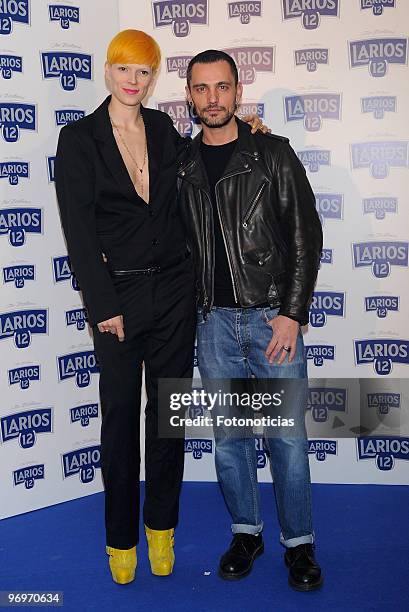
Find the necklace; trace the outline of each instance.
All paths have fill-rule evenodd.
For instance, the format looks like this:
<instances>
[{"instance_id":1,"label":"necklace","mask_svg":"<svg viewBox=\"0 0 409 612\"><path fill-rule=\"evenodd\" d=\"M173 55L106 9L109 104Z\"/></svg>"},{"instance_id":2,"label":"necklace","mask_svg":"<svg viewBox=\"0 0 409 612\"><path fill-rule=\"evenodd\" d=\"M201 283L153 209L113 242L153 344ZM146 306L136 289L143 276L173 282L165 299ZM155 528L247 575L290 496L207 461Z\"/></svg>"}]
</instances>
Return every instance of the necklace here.
<instances>
[{"instance_id":1,"label":"necklace","mask_svg":"<svg viewBox=\"0 0 409 612\"><path fill-rule=\"evenodd\" d=\"M143 161L142 166L140 167L134 156L128 146L124 138L121 133L120 129L117 125L113 123L111 116L110 115L110 119L112 126L116 131L122 143L139 172L140 174L140 184L141 196L143 197L144 193L143 176L143 171L146 163L147 153L147 140L145 134L145 141ZM141 114L140 116L144 126L143 118Z\"/></svg>"}]
</instances>

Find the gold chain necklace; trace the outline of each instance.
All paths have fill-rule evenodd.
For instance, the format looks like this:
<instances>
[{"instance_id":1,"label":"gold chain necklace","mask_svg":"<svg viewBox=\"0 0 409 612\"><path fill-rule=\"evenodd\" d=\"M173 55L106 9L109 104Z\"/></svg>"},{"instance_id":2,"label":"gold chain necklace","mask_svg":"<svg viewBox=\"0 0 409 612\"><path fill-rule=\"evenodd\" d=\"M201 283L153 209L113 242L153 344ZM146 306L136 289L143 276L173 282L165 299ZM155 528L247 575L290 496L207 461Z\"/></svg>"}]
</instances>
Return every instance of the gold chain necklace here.
<instances>
[{"instance_id":1,"label":"gold chain necklace","mask_svg":"<svg viewBox=\"0 0 409 612\"><path fill-rule=\"evenodd\" d=\"M119 127L113 123L111 116L110 115L110 119L112 126L116 131L121 141L140 174L140 182L141 196L145 195L144 194L143 177L143 171L146 163L147 153L147 144L146 133L145 136L145 142L143 162L142 167L140 167L122 135ZM145 127L142 115L140 116L145 129Z\"/></svg>"}]
</instances>

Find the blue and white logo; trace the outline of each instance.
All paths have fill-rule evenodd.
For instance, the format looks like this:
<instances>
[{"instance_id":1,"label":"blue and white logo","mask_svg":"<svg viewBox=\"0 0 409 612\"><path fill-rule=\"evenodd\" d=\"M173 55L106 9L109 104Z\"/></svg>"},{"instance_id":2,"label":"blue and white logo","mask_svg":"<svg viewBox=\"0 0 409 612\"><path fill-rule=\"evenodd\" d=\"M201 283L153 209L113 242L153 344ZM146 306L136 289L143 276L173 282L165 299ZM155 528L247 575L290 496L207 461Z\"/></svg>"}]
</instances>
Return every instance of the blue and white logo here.
<instances>
[{"instance_id":1,"label":"blue and white logo","mask_svg":"<svg viewBox=\"0 0 409 612\"><path fill-rule=\"evenodd\" d=\"M335 93L309 93L284 97L285 119L287 122L294 121L303 121L304 128L308 131L313 132L319 131L322 127L324 119L341 120L341 94Z\"/></svg>"},{"instance_id":2,"label":"blue and white logo","mask_svg":"<svg viewBox=\"0 0 409 612\"><path fill-rule=\"evenodd\" d=\"M369 168L373 178L377 178L382 179L387 177L391 167L407 168L408 164L408 141L380 141L376 142L366 142L351 144L352 169Z\"/></svg>"},{"instance_id":3,"label":"blue and white logo","mask_svg":"<svg viewBox=\"0 0 409 612\"><path fill-rule=\"evenodd\" d=\"M23 484L26 489L33 489L36 480L43 480L45 477L45 468L44 464L39 464L37 465L33 465L18 469L13 472L13 482L15 486Z\"/></svg>"},{"instance_id":4,"label":"blue and white logo","mask_svg":"<svg viewBox=\"0 0 409 612\"><path fill-rule=\"evenodd\" d=\"M375 296L369 296L365 297L365 312L376 312L377 317L381 319L387 316L388 312L392 311L397 312L399 311L399 302L400 300L398 296L388 295L379 295Z\"/></svg>"},{"instance_id":5,"label":"blue and white logo","mask_svg":"<svg viewBox=\"0 0 409 612\"><path fill-rule=\"evenodd\" d=\"M339 17L339 0L282 0L282 7L283 19L287 20L301 17L302 25L306 30L313 30L319 28L321 17Z\"/></svg>"},{"instance_id":6,"label":"blue and white logo","mask_svg":"<svg viewBox=\"0 0 409 612\"><path fill-rule=\"evenodd\" d=\"M0 117L1 135L6 142L13 143L17 142L19 140L21 130L36 131L37 129L37 112L36 105L19 102L10 102L0 101Z\"/></svg>"},{"instance_id":7,"label":"blue and white logo","mask_svg":"<svg viewBox=\"0 0 409 612\"><path fill-rule=\"evenodd\" d=\"M245 102L241 102L238 111L238 115L241 117L248 115L256 115L261 118L265 118L265 104L258 102L251 102L247 101Z\"/></svg>"},{"instance_id":8,"label":"blue and white logo","mask_svg":"<svg viewBox=\"0 0 409 612\"><path fill-rule=\"evenodd\" d=\"M15 265L7 266L3 268L3 280L5 284L8 283L13 282L17 289L24 287L26 282L35 280L35 265L29 264L23 264L19 265Z\"/></svg>"},{"instance_id":9,"label":"blue and white logo","mask_svg":"<svg viewBox=\"0 0 409 612\"><path fill-rule=\"evenodd\" d=\"M239 79L243 84L251 84L255 82L258 73L262 72L273 73L275 69L275 55L276 53L275 46L239 46L222 49L229 54L234 60L237 66Z\"/></svg>"},{"instance_id":10,"label":"blue and white logo","mask_svg":"<svg viewBox=\"0 0 409 612\"><path fill-rule=\"evenodd\" d=\"M254 436L254 438L256 453L257 469L262 469L266 467L267 461L267 453L263 437Z\"/></svg>"},{"instance_id":11,"label":"blue and white logo","mask_svg":"<svg viewBox=\"0 0 409 612\"><path fill-rule=\"evenodd\" d=\"M47 156L47 167L48 181L51 182L55 182L55 161L56 157L54 156Z\"/></svg>"},{"instance_id":12,"label":"blue and white logo","mask_svg":"<svg viewBox=\"0 0 409 612\"><path fill-rule=\"evenodd\" d=\"M379 16L383 14L384 8L395 8L395 0L360 0L361 10L371 9L374 16Z\"/></svg>"},{"instance_id":13,"label":"blue and white logo","mask_svg":"<svg viewBox=\"0 0 409 612\"><path fill-rule=\"evenodd\" d=\"M315 455L316 459L321 462L326 460L327 455L332 455L336 456L337 452L338 442L335 440L313 439L308 439L308 455Z\"/></svg>"},{"instance_id":14,"label":"blue and white logo","mask_svg":"<svg viewBox=\"0 0 409 612\"><path fill-rule=\"evenodd\" d=\"M379 96L373 96L365 97L361 98L361 113L372 113L374 118L379 120L384 118L386 112L396 112L397 108L397 100L396 96L377 95Z\"/></svg>"},{"instance_id":15,"label":"blue and white logo","mask_svg":"<svg viewBox=\"0 0 409 612\"><path fill-rule=\"evenodd\" d=\"M0 209L0 235L8 235L10 244L14 247L24 246L27 233L34 234L42 234L42 209L38 208L9 208L7 209Z\"/></svg>"},{"instance_id":16,"label":"blue and white logo","mask_svg":"<svg viewBox=\"0 0 409 612\"><path fill-rule=\"evenodd\" d=\"M153 13L153 22L155 27L164 27L171 26L173 34L177 37L185 37L189 35L191 25L208 25L208 0L155 0L152 5Z\"/></svg>"},{"instance_id":17,"label":"blue and white logo","mask_svg":"<svg viewBox=\"0 0 409 612\"><path fill-rule=\"evenodd\" d=\"M85 110L71 109L56 109L55 112L55 122L57 127L66 125L79 120L85 117Z\"/></svg>"},{"instance_id":18,"label":"blue and white logo","mask_svg":"<svg viewBox=\"0 0 409 612\"><path fill-rule=\"evenodd\" d=\"M0 340L9 338L13 338L16 347L20 349L30 346L33 335L40 334L48 334L48 311L45 309L28 309L16 311L0 313Z\"/></svg>"},{"instance_id":19,"label":"blue and white logo","mask_svg":"<svg viewBox=\"0 0 409 612\"><path fill-rule=\"evenodd\" d=\"M362 202L363 206L363 210L364 214L374 214L376 219L381 220L385 219L386 213L396 214L398 209L398 199L395 197L380 197L376 197L364 198Z\"/></svg>"},{"instance_id":20,"label":"blue and white logo","mask_svg":"<svg viewBox=\"0 0 409 612\"><path fill-rule=\"evenodd\" d=\"M317 212L322 225L326 219L343 220L343 195L334 193L315 193L316 205Z\"/></svg>"},{"instance_id":21,"label":"blue and white logo","mask_svg":"<svg viewBox=\"0 0 409 612\"><path fill-rule=\"evenodd\" d=\"M86 350L60 356L57 357L58 365L58 372L59 380L63 381L68 379L75 378L76 384L79 388L84 388L90 385L91 381L91 375L99 373L99 369L97 359L93 350Z\"/></svg>"},{"instance_id":22,"label":"blue and white logo","mask_svg":"<svg viewBox=\"0 0 409 612\"><path fill-rule=\"evenodd\" d=\"M66 91L74 91L77 86L77 80L80 79L92 81L93 77L93 70L92 55L78 52L70 52L53 51L49 52L41 52L42 72L44 79L48 79L59 78L62 89Z\"/></svg>"},{"instance_id":23,"label":"blue and white logo","mask_svg":"<svg viewBox=\"0 0 409 612\"><path fill-rule=\"evenodd\" d=\"M408 259L409 243L397 241L370 241L359 243L353 243L353 268L370 267L373 275L377 278L385 278L389 276L393 266L408 267Z\"/></svg>"},{"instance_id":24,"label":"blue and white logo","mask_svg":"<svg viewBox=\"0 0 409 612\"><path fill-rule=\"evenodd\" d=\"M0 75L6 80L10 80L14 73L22 73L23 69L23 58L20 56L13 55L1 53L0 56ZM1 22L1 16L0 19Z\"/></svg>"},{"instance_id":25,"label":"blue and white logo","mask_svg":"<svg viewBox=\"0 0 409 612\"><path fill-rule=\"evenodd\" d=\"M358 460L375 459L375 464L378 469L382 471L390 471L394 466L396 460L409 460L409 438L405 437L358 437L357 442Z\"/></svg>"},{"instance_id":26,"label":"blue and white logo","mask_svg":"<svg viewBox=\"0 0 409 612\"><path fill-rule=\"evenodd\" d=\"M323 366L325 361L335 361L335 346L328 344L312 344L310 345L306 345L306 352L307 360L312 360L314 366L319 367Z\"/></svg>"},{"instance_id":27,"label":"blue and white logo","mask_svg":"<svg viewBox=\"0 0 409 612\"><path fill-rule=\"evenodd\" d=\"M190 108L187 104L186 100L174 100L170 101L164 101L158 102L157 107L160 111L167 113L173 121L174 126L182 136L191 136L193 129L193 124L198 122L196 118L191 115Z\"/></svg>"},{"instance_id":28,"label":"blue and white logo","mask_svg":"<svg viewBox=\"0 0 409 612\"><path fill-rule=\"evenodd\" d=\"M14 23L20 23L28 25L30 24L30 0L0 0L0 35L8 35L12 33Z\"/></svg>"},{"instance_id":29,"label":"blue and white logo","mask_svg":"<svg viewBox=\"0 0 409 612\"><path fill-rule=\"evenodd\" d=\"M67 478L71 476L79 474L81 482L85 484L93 481L96 474L96 469L100 469L101 465L100 463L101 459L100 445L96 446L91 446L82 448L68 452L62 455L63 478Z\"/></svg>"},{"instance_id":30,"label":"blue and white logo","mask_svg":"<svg viewBox=\"0 0 409 612\"><path fill-rule=\"evenodd\" d=\"M50 22L59 22L62 29L69 29L72 22L73 23L80 23L80 8L74 6L55 4L50 4L49 7L49 18Z\"/></svg>"},{"instance_id":31,"label":"blue and white logo","mask_svg":"<svg viewBox=\"0 0 409 612\"><path fill-rule=\"evenodd\" d=\"M401 405L401 397L400 393L390 392L377 392L373 393L367 393L367 406L371 409L375 408L379 416L387 415L391 409L400 409Z\"/></svg>"},{"instance_id":32,"label":"blue and white logo","mask_svg":"<svg viewBox=\"0 0 409 612\"><path fill-rule=\"evenodd\" d=\"M86 324L88 321L88 317L87 312L85 308L77 308L70 310L66 311L65 315L66 321L66 325L69 326L75 325L78 331L82 331L86 328Z\"/></svg>"},{"instance_id":33,"label":"blue and white logo","mask_svg":"<svg viewBox=\"0 0 409 612\"><path fill-rule=\"evenodd\" d=\"M353 41L349 43L350 68L358 68L364 66L368 66L371 76L378 78L386 76L389 64L394 64L407 65L407 38L374 38L370 39Z\"/></svg>"},{"instance_id":34,"label":"blue and white logo","mask_svg":"<svg viewBox=\"0 0 409 612\"><path fill-rule=\"evenodd\" d=\"M389 375L392 370L393 363L409 365L409 341L402 339L361 339L354 341L355 357L356 365L359 365L372 363L375 371L380 376Z\"/></svg>"},{"instance_id":35,"label":"blue and white logo","mask_svg":"<svg viewBox=\"0 0 409 612\"><path fill-rule=\"evenodd\" d=\"M252 17L262 17L262 4L261 0L254 0L250 1L244 0L237 0L239 1L229 2L228 5L228 17L231 19L235 18L239 18L241 24L249 24Z\"/></svg>"},{"instance_id":36,"label":"blue and white logo","mask_svg":"<svg viewBox=\"0 0 409 612\"><path fill-rule=\"evenodd\" d=\"M313 293L309 313L309 321L312 327L320 328L326 325L328 316L345 317L345 292L318 291Z\"/></svg>"},{"instance_id":37,"label":"blue and white logo","mask_svg":"<svg viewBox=\"0 0 409 612\"><path fill-rule=\"evenodd\" d=\"M174 55L166 58L166 69L168 73L177 72L179 78L186 79L188 65L193 56L191 55Z\"/></svg>"},{"instance_id":38,"label":"blue and white logo","mask_svg":"<svg viewBox=\"0 0 409 612\"><path fill-rule=\"evenodd\" d=\"M77 280L71 269L70 261L68 256L60 256L56 257L53 257L53 274L55 283L62 282L70 280L72 288L76 291L80 291L79 285Z\"/></svg>"},{"instance_id":39,"label":"blue and white logo","mask_svg":"<svg viewBox=\"0 0 409 612\"><path fill-rule=\"evenodd\" d=\"M31 448L35 445L38 434L47 433L52 433L53 412L52 408L38 408L5 416L0 418L0 422L1 434L3 443L16 439L18 439L20 447L24 449Z\"/></svg>"},{"instance_id":40,"label":"blue and white logo","mask_svg":"<svg viewBox=\"0 0 409 612\"><path fill-rule=\"evenodd\" d=\"M308 72L315 72L319 65L329 65L329 48L309 48L307 49L299 49L294 51L294 58L296 66L306 66Z\"/></svg>"},{"instance_id":41,"label":"blue and white logo","mask_svg":"<svg viewBox=\"0 0 409 612\"><path fill-rule=\"evenodd\" d=\"M315 173L319 171L322 166L331 166L331 154L329 150L319 149L305 149L307 150L298 151L297 155L301 162L310 172Z\"/></svg>"},{"instance_id":42,"label":"blue and white logo","mask_svg":"<svg viewBox=\"0 0 409 612\"><path fill-rule=\"evenodd\" d=\"M80 423L82 427L88 427L90 423L90 419L95 419L99 417L98 403L92 403L90 404L82 405L74 407L70 409L70 420L72 424L76 423Z\"/></svg>"},{"instance_id":43,"label":"blue and white logo","mask_svg":"<svg viewBox=\"0 0 409 612\"><path fill-rule=\"evenodd\" d=\"M10 185L13 186L17 186L20 179L28 179L30 176L30 163L25 161L9 161L5 162L0 162L0 178L7 178Z\"/></svg>"},{"instance_id":44,"label":"blue and white logo","mask_svg":"<svg viewBox=\"0 0 409 612\"><path fill-rule=\"evenodd\" d=\"M25 390L29 388L31 382L40 380L40 375L41 369L39 364L32 364L28 365L21 366L8 370L8 377L9 385L19 384L21 389Z\"/></svg>"},{"instance_id":45,"label":"blue and white logo","mask_svg":"<svg viewBox=\"0 0 409 612\"><path fill-rule=\"evenodd\" d=\"M191 453L194 459L198 460L203 458L203 454L212 454L213 450L213 441L210 439L186 439L184 445L184 449L185 453Z\"/></svg>"},{"instance_id":46,"label":"blue and white logo","mask_svg":"<svg viewBox=\"0 0 409 612\"><path fill-rule=\"evenodd\" d=\"M333 262L333 249L327 248L323 248L321 252L320 260L320 264L332 264Z\"/></svg>"},{"instance_id":47,"label":"blue and white logo","mask_svg":"<svg viewBox=\"0 0 409 612\"><path fill-rule=\"evenodd\" d=\"M310 387L308 393L308 402L307 409L311 409L311 415L315 422L327 422L329 415L329 411L341 412L345 413L347 409L347 391L345 388L315 387Z\"/></svg>"}]
</instances>

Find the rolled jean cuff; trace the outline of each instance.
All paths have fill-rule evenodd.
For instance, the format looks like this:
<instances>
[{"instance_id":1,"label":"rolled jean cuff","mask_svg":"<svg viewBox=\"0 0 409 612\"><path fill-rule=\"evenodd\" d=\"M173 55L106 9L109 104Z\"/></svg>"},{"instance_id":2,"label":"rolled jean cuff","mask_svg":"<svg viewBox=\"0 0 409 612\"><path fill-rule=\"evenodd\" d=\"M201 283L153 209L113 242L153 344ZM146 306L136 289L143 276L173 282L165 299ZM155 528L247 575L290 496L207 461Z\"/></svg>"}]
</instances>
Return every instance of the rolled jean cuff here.
<instances>
[{"instance_id":1,"label":"rolled jean cuff","mask_svg":"<svg viewBox=\"0 0 409 612\"><path fill-rule=\"evenodd\" d=\"M280 534L280 543L284 545L286 548L290 548L295 547L302 544L313 543L314 543L314 533L310 534L301 536L295 538L291 538L287 540L285 540L281 532Z\"/></svg>"},{"instance_id":2,"label":"rolled jean cuff","mask_svg":"<svg viewBox=\"0 0 409 612\"><path fill-rule=\"evenodd\" d=\"M242 533L254 535L256 535L262 531L263 527L263 523L262 521L259 525L237 524L233 524L231 525L231 529L233 534Z\"/></svg>"}]
</instances>

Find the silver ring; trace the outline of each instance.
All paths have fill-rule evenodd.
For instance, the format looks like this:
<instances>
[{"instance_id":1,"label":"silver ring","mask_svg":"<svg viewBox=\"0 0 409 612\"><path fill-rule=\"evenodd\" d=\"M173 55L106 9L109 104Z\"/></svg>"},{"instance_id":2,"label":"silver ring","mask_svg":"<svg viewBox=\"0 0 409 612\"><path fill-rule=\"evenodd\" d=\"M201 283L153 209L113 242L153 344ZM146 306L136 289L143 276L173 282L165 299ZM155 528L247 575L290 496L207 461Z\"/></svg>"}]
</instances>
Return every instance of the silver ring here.
<instances>
[{"instance_id":1,"label":"silver ring","mask_svg":"<svg viewBox=\"0 0 409 612\"><path fill-rule=\"evenodd\" d=\"M289 352L291 352L291 347L287 346L284 346L282 347L284 351Z\"/></svg>"}]
</instances>

